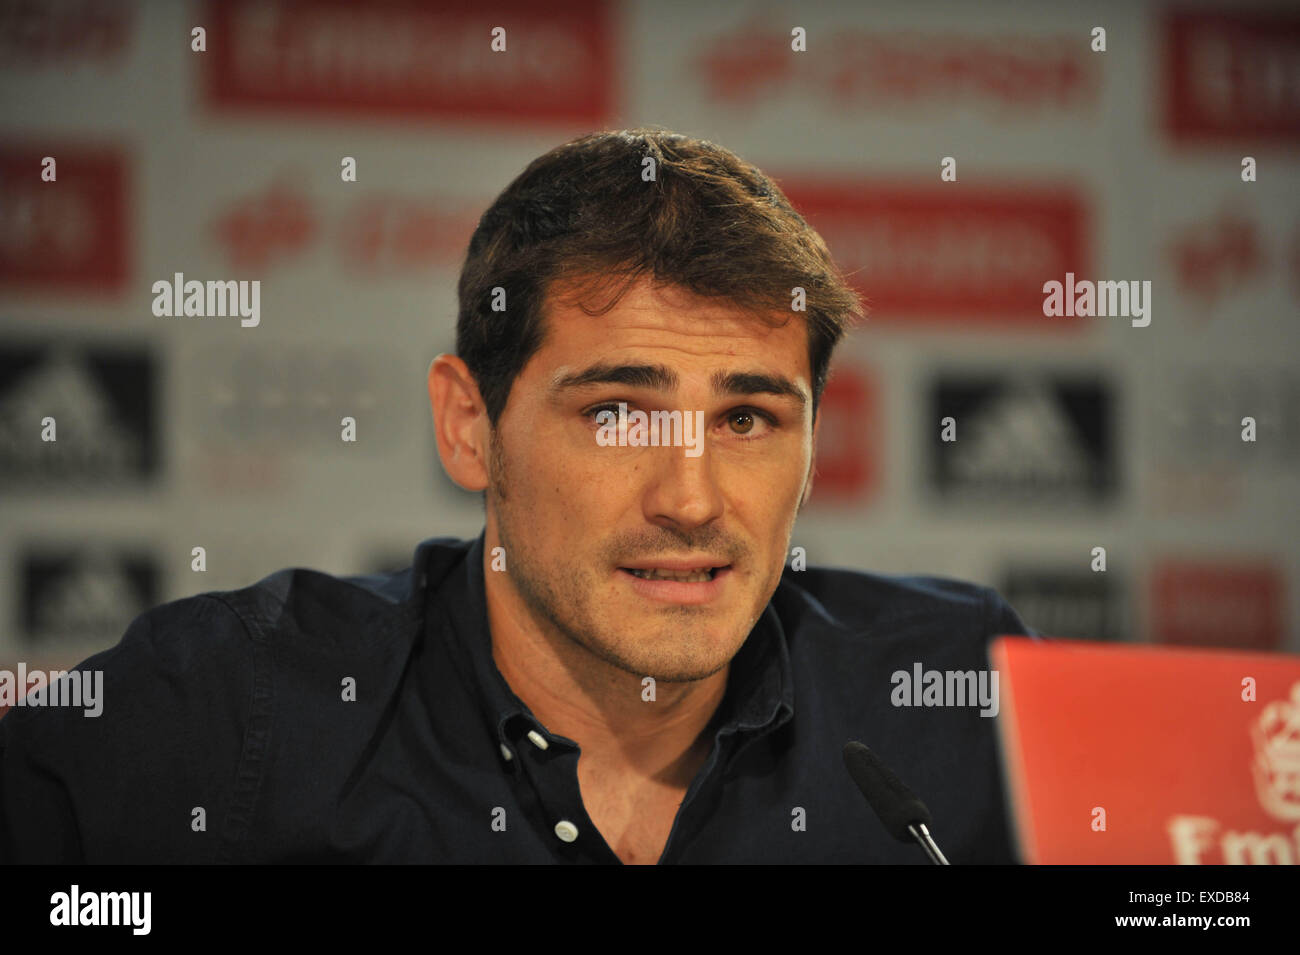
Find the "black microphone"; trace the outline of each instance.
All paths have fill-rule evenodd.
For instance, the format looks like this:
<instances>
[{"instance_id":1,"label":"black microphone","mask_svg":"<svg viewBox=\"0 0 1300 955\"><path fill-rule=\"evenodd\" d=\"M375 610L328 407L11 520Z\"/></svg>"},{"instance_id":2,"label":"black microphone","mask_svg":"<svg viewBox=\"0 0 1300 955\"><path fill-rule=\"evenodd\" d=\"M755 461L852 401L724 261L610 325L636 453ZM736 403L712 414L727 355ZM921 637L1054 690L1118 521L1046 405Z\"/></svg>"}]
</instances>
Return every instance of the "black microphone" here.
<instances>
[{"instance_id":1,"label":"black microphone","mask_svg":"<svg viewBox=\"0 0 1300 955\"><path fill-rule=\"evenodd\" d=\"M950 865L931 836L927 827L933 822L928 808L867 746L857 741L850 741L843 747L843 756L847 770L891 836L905 843L915 839L925 851L934 864Z\"/></svg>"}]
</instances>

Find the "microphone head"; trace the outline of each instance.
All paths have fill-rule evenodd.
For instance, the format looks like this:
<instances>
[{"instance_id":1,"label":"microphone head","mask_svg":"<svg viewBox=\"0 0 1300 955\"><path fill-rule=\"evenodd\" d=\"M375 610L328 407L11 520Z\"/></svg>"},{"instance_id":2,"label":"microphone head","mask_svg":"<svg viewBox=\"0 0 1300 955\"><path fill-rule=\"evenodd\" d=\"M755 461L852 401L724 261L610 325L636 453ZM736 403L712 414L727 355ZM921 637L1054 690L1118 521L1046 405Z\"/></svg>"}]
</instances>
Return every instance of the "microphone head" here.
<instances>
[{"instance_id":1,"label":"microphone head","mask_svg":"<svg viewBox=\"0 0 1300 955\"><path fill-rule=\"evenodd\" d=\"M843 756L847 770L889 833L896 839L903 842L912 842L913 838L907 827L913 824L931 825L931 817L927 807L867 746L857 741L850 741L844 745Z\"/></svg>"}]
</instances>

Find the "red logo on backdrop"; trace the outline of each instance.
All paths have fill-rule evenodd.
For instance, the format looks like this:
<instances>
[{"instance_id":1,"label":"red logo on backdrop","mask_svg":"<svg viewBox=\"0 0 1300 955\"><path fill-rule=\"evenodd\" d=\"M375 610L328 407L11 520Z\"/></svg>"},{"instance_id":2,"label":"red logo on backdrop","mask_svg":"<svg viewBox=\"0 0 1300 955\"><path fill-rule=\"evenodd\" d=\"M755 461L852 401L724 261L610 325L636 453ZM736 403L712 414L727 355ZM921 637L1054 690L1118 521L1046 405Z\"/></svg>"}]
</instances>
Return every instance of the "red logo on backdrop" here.
<instances>
[{"instance_id":1,"label":"red logo on backdrop","mask_svg":"<svg viewBox=\"0 0 1300 955\"><path fill-rule=\"evenodd\" d=\"M342 269L370 277L459 264L482 211L463 202L390 194L359 194L339 217L333 219L317 208L317 203L295 183L290 173L280 176L259 193L238 200L213 220L212 233L224 249L232 266L263 270L302 256L324 242L331 242Z\"/></svg>"},{"instance_id":2,"label":"red logo on backdrop","mask_svg":"<svg viewBox=\"0 0 1300 955\"><path fill-rule=\"evenodd\" d=\"M817 504L859 502L874 495L877 483L880 416L876 388L873 381L863 369L837 365L819 401L820 421L816 455L816 474L810 502Z\"/></svg>"},{"instance_id":3,"label":"red logo on backdrop","mask_svg":"<svg viewBox=\"0 0 1300 955\"><path fill-rule=\"evenodd\" d=\"M0 287L26 290L84 292L120 292L128 279L130 239L127 224L127 180L125 156L118 149L50 143L37 147L0 144ZM57 179L48 183L42 179L42 158L55 158Z\"/></svg>"},{"instance_id":4,"label":"red logo on backdrop","mask_svg":"<svg viewBox=\"0 0 1300 955\"><path fill-rule=\"evenodd\" d=\"M1254 10L1247 12L1172 10L1165 15L1165 125L1174 139L1219 142L1293 142L1300 138L1300 43L1300 12L1275 10Z\"/></svg>"},{"instance_id":5,"label":"red logo on backdrop","mask_svg":"<svg viewBox=\"0 0 1300 955\"><path fill-rule=\"evenodd\" d=\"M228 251L228 258L233 266L263 269L271 264L296 255L311 244L317 232L317 224L309 199L287 180L271 184L264 194L240 200L214 223L214 234Z\"/></svg>"},{"instance_id":6,"label":"red logo on backdrop","mask_svg":"<svg viewBox=\"0 0 1300 955\"><path fill-rule=\"evenodd\" d=\"M1265 257L1255 220L1245 218L1233 210L1225 208L1212 220L1187 226L1169 243L1180 285L1207 303L1213 304L1224 294L1238 291L1248 282L1259 278L1264 271Z\"/></svg>"},{"instance_id":7,"label":"red logo on backdrop","mask_svg":"<svg viewBox=\"0 0 1300 955\"><path fill-rule=\"evenodd\" d=\"M798 94L814 102L828 100L836 105L913 107L920 103L989 104L998 108L1066 110L1094 103L1099 85L1096 61L1076 37L988 36L925 33L917 31L888 33L841 27L821 40L816 57L791 57L789 28L756 16L737 30L716 34L692 63L708 93L723 103L745 105L786 92L786 87L799 86Z\"/></svg>"},{"instance_id":8,"label":"red logo on backdrop","mask_svg":"<svg viewBox=\"0 0 1300 955\"><path fill-rule=\"evenodd\" d=\"M706 88L714 98L728 104L750 105L761 96L767 96L792 80L794 58L790 56L789 41L782 32L755 19L739 29L710 37L710 46L695 58L693 65L701 77Z\"/></svg>"},{"instance_id":9,"label":"red logo on backdrop","mask_svg":"<svg viewBox=\"0 0 1300 955\"><path fill-rule=\"evenodd\" d=\"M1284 621L1283 601L1284 583L1279 568L1263 562L1236 565L1201 563L1167 562L1156 569L1152 581L1152 639L1155 643L1267 650L1277 650L1283 643Z\"/></svg>"},{"instance_id":10,"label":"red logo on backdrop","mask_svg":"<svg viewBox=\"0 0 1300 955\"><path fill-rule=\"evenodd\" d=\"M391 274L439 266L458 265L465 255L470 239L482 212L433 200L421 200L408 196L380 195L359 198L349 211L340 230L343 263L358 273Z\"/></svg>"},{"instance_id":11,"label":"red logo on backdrop","mask_svg":"<svg viewBox=\"0 0 1300 955\"><path fill-rule=\"evenodd\" d=\"M867 327L874 323L927 321L1057 329L1077 327L1085 323L1043 317L1044 282L1063 279L1067 271L1090 277L1084 200L1070 191L1026 188L1000 192L942 189L935 186L873 183L783 183L782 188L795 206L826 241L836 261L858 287L870 307Z\"/></svg>"},{"instance_id":12,"label":"red logo on backdrop","mask_svg":"<svg viewBox=\"0 0 1300 955\"><path fill-rule=\"evenodd\" d=\"M414 119L428 118L550 121L601 127L611 110L617 53L611 15L606 0L561 0L540 5L527 0L506 0L488 5L470 0L444 0L434 5L405 0L364 3L354 0L313 0L309 2L268 2L264 0L223 0L207 6L208 52L201 57L207 102L221 108L355 114ZM506 51L496 53L490 45L496 27L505 28Z\"/></svg>"}]
</instances>

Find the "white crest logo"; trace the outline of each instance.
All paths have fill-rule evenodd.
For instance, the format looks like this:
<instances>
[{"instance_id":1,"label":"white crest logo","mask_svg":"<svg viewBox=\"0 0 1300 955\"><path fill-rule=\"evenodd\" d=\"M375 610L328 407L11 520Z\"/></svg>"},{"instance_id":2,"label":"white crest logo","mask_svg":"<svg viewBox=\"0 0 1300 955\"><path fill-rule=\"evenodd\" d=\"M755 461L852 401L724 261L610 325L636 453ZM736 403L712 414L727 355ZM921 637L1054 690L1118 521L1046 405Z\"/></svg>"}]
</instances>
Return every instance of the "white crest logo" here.
<instances>
[{"instance_id":1,"label":"white crest logo","mask_svg":"<svg viewBox=\"0 0 1300 955\"><path fill-rule=\"evenodd\" d=\"M1282 820L1300 820L1300 681L1291 687L1290 701L1278 700L1269 704L1251 729L1256 758L1252 766L1257 792L1262 806L1273 816Z\"/></svg>"}]
</instances>

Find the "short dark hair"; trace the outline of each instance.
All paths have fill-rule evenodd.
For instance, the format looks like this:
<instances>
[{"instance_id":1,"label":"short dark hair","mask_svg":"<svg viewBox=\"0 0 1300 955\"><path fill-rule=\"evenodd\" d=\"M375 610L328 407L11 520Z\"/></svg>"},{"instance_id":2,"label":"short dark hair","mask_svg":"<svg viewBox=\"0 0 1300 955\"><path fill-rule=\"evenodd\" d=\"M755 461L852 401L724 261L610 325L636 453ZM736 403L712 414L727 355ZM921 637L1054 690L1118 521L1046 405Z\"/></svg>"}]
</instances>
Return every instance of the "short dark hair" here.
<instances>
[{"instance_id":1,"label":"short dark hair","mask_svg":"<svg viewBox=\"0 0 1300 955\"><path fill-rule=\"evenodd\" d=\"M574 284L578 301L593 291L622 283L603 308L582 310L594 316L609 311L638 277L648 274L656 283L678 285L702 296L719 297L763 317L791 307L793 287L805 289L814 413L825 384L832 350L852 322L864 314L860 300L833 263L825 244L768 176L715 143L661 130L641 128L593 133L572 140L535 159L488 207L472 236L458 285L457 352L475 377L492 426L496 426L515 378L542 343L545 298L557 281ZM496 287L504 288L507 309L494 312L491 306ZM655 180L642 181L643 158L655 159Z\"/></svg>"}]
</instances>

